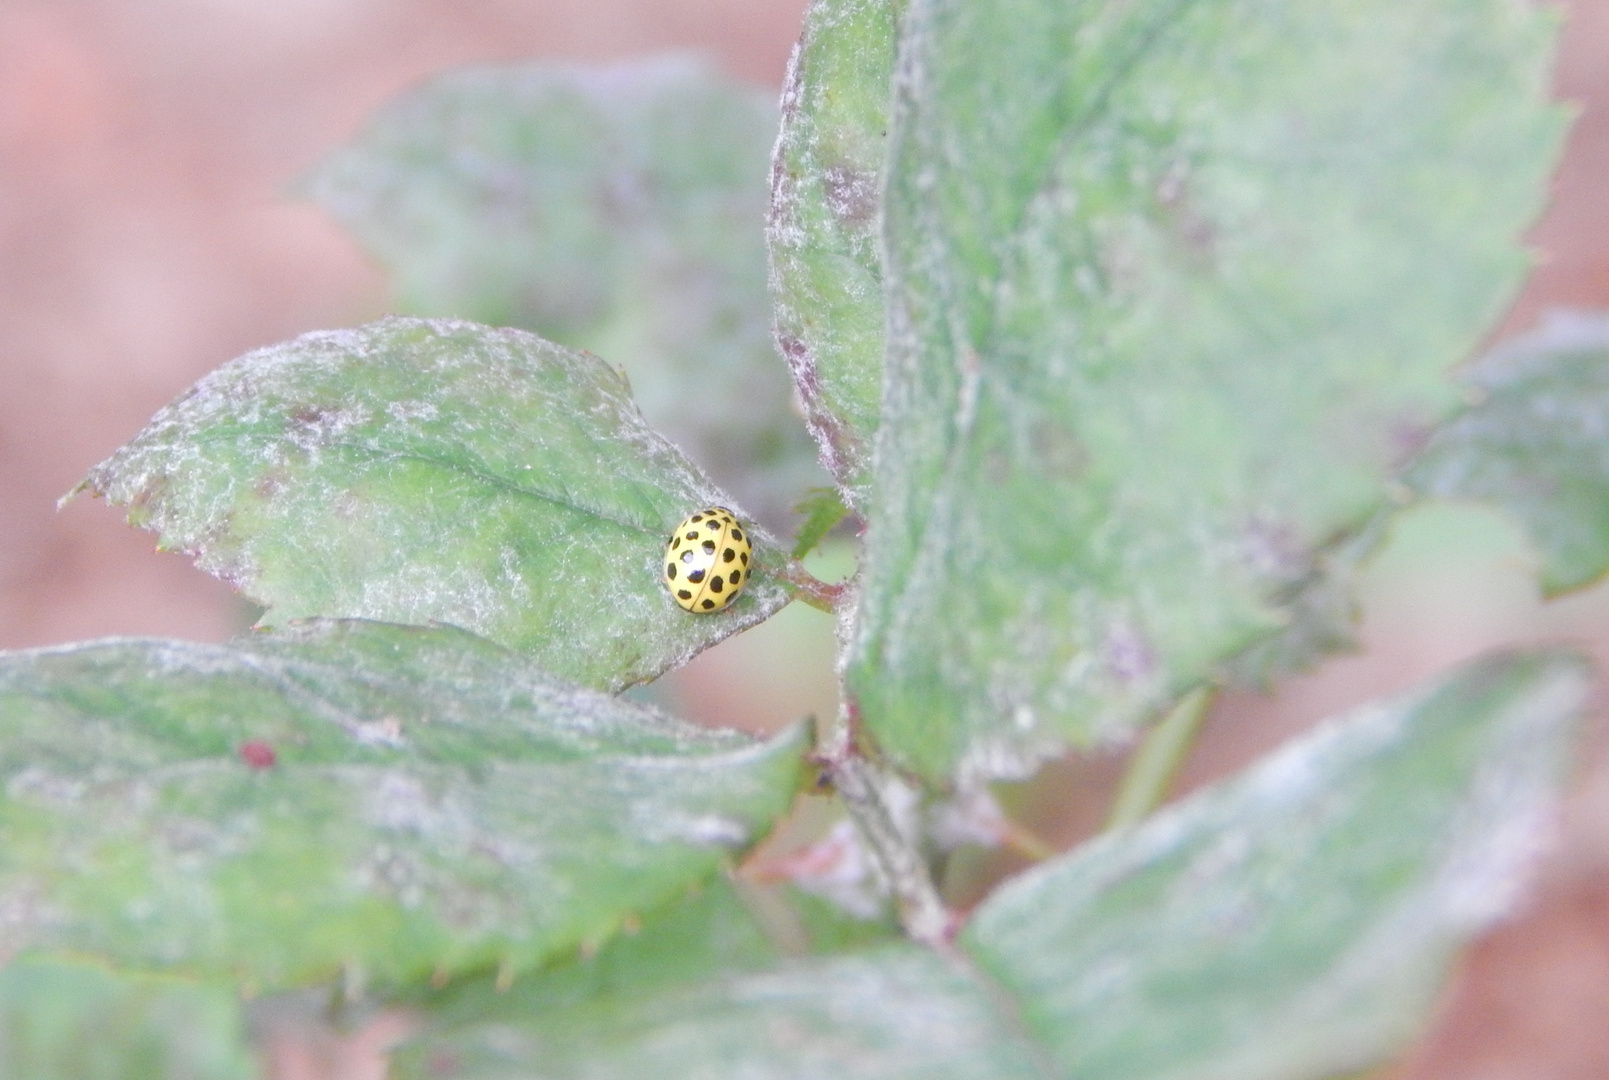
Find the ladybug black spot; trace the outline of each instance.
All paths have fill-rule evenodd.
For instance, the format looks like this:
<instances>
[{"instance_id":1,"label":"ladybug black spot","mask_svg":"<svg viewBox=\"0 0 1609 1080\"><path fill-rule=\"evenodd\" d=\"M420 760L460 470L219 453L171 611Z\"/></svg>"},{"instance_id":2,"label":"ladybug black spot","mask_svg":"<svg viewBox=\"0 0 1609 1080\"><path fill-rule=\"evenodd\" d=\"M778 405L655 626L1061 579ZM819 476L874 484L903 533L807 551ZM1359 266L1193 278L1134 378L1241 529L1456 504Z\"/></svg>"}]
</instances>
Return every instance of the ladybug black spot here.
<instances>
[{"instance_id":1,"label":"ladybug black spot","mask_svg":"<svg viewBox=\"0 0 1609 1080\"><path fill-rule=\"evenodd\" d=\"M701 521L703 516L702 514L695 514L690 520L694 523Z\"/></svg>"},{"instance_id":2,"label":"ladybug black spot","mask_svg":"<svg viewBox=\"0 0 1609 1080\"><path fill-rule=\"evenodd\" d=\"M702 603L702 607L706 610L714 608L715 602L710 599L705 599Z\"/></svg>"},{"instance_id":3,"label":"ladybug black spot","mask_svg":"<svg viewBox=\"0 0 1609 1080\"><path fill-rule=\"evenodd\" d=\"M742 571L734 569L729 572L729 581L732 586L736 587L742 579Z\"/></svg>"},{"instance_id":4,"label":"ladybug black spot","mask_svg":"<svg viewBox=\"0 0 1609 1080\"><path fill-rule=\"evenodd\" d=\"M677 569L675 563L673 562L666 565L666 574L668 578L674 580L677 575Z\"/></svg>"},{"instance_id":5,"label":"ladybug black spot","mask_svg":"<svg viewBox=\"0 0 1609 1080\"><path fill-rule=\"evenodd\" d=\"M683 552L681 556L681 562L686 563L691 562L694 555L693 551L689 550Z\"/></svg>"},{"instance_id":6,"label":"ladybug black spot","mask_svg":"<svg viewBox=\"0 0 1609 1080\"><path fill-rule=\"evenodd\" d=\"M723 579L719 574L710 579L709 587L713 592L718 593L722 592L724 587Z\"/></svg>"},{"instance_id":7,"label":"ladybug black spot","mask_svg":"<svg viewBox=\"0 0 1609 1080\"><path fill-rule=\"evenodd\" d=\"M702 547L706 554L713 554L716 549L716 545L714 541L710 540L703 541Z\"/></svg>"},{"instance_id":8,"label":"ladybug black spot","mask_svg":"<svg viewBox=\"0 0 1609 1080\"><path fill-rule=\"evenodd\" d=\"M696 584L702 582L705 576L706 571L701 569L689 572L687 576L688 581Z\"/></svg>"},{"instance_id":9,"label":"ladybug black spot","mask_svg":"<svg viewBox=\"0 0 1609 1080\"><path fill-rule=\"evenodd\" d=\"M685 539L690 540L696 540L699 534L695 531L691 531L685 534Z\"/></svg>"},{"instance_id":10,"label":"ladybug black spot","mask_svg":"<svg viewBox=\"0 0 1609 1080\"><path fill-rule=\"evenodd\" d=\"M749 561L749 555L745 552L740 554L741 562L746 566Z\"/></svg>"},{"instance_id":11,"label":"ladybug black spot","mask_svg":"<svg viewBox=\"0 0 1609 1080\"><path fill-rule=\"evenodd\" d=\"M689 600L692 598L692 594L689 590L683 589L678 591L677 596L684 600Z\"/></svg>"},{"instance_id":12,"label":"ladybug black spot","mask_svg":"<svg viewBox=\"0 0 1609 1080\"><path fill-rule=\"evenodd\" d=\"M740 541L744 539L743 534L740 529L734 527L732 530L732 534L733 538Z\"/></svg>"},{"instance_id":13,"label":"ladybug black spot","mask_svg":"<svg viewBox=\"0 0 1609 1080\"><path fill-rule=\"evenodd\" d=\"M731 548L725 548L723 555L723 560L726 562L730 562L734 560L736 552Z\"/></svg>"}]
</instances>

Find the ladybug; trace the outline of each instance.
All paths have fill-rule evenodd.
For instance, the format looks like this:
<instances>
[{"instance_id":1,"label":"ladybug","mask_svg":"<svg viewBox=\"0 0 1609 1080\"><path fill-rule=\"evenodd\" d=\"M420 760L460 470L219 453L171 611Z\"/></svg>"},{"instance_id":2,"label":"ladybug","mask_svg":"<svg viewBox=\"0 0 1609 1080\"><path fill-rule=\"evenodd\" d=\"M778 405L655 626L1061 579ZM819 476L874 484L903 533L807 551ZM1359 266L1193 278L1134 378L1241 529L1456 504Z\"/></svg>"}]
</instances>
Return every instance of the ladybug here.
<instances>
[{"instance_id":1,"label":"ladybug","mask_svg":"<svg viewBox=\"0 0 1609 1080\"><path fill-rule=\"evenodd\" d=\"M745 530L732 511L724 507L714 506L693 514L682 522L667 541L663 581L680 607L694 613L712 613L725 609L747 584L750 573L752 546Z\"/></svg>"}]
</instances>

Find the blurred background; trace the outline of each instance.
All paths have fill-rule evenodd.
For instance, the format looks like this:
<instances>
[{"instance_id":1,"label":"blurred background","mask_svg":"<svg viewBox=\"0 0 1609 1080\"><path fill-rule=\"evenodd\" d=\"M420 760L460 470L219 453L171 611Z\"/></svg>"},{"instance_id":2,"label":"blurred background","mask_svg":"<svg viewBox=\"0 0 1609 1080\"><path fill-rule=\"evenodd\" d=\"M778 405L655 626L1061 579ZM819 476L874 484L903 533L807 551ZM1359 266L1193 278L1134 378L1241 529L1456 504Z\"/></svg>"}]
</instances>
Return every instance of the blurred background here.
<instances>
[{"instance_id":1,"label":"blurred background","mask_svg":"<svg viewBox=\"0 0 1609 1080\"><path fill-rule=\"evenodd\" d=\"M241 352L313 329L357 324L389 310L387 283L347 234L320 210L285 194L294 180L355 134L374 108L424 77L463 63L545 57L604 62L668 50L698 50L728 74L775 91L801 23L802 0L17 0L0 0L0 647L19 648L122 633L220 640L244 626L251 612L226 589L123 525L120 513L86 498L56 510L56 500L194 379ZM1181 788L1219 777L1324 714L1407 685L1452 662L1507 640L1576 640L1609 661L1609 593L1600 588L1544 606L1535 597L1524 540L1502 521L1469 508L1437 507L1409 513L1365 581L1364 647L1265 697L1237 694L1221 700ZM1400 1077L1609 1077L1609 771L1588 764L1532 910L1477 947L1449 995L1442 1023L1399 1068ZM1557 90L1581 109L1548 213L1531 234L1539 268L1495 338L1531 327L1549 306L1609 307L1609 0L1571 0ZM662 700L700 720L766 730L835 704L829 618L797 604L763 627L707 653L663 688ZM1016 810L1054 841L1067 844L1096 827L1121 762L1117 754L1053 767L1048 780L1016 795ZM281 1077L377 1075L369 1043L311 1047L286 1041L277 1068ZM853 565L841 542L822 572Z\"/></svg>"}]
</instances>

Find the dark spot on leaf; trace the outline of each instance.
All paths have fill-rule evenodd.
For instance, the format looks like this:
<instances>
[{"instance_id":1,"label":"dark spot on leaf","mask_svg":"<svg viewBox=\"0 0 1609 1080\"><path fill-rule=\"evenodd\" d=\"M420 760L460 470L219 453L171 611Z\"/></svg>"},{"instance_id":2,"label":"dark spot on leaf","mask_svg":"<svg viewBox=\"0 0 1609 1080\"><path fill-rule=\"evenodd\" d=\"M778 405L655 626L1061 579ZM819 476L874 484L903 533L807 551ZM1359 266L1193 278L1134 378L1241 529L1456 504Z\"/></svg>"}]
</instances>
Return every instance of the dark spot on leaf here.
<instances>
[{"instance_id":1,"label":"dark spot on leaf","mask_svg":"<svg viewBox=\"0 0 1609 1080\"><path fill-rule=\"evenodd\" d=\"M1105 665L1114 678L1124 683L1134 683L1153 675L1157 665L1157 659L1149 641L1138 628L1126 623L1118 623L1109 628L1103 648Z\"/></svg>"},{"instance_id":2,"label":"dark spot on leaf","mask_svg":"<svg viewBox=\"0 0 1609 1080\"><path fill-rule=\"evenodd\" d=\"M1426 446L1434 430L1422 421L1412 418L1400 418L1389 427L1388 441L1392 467L1399 470L1407 465Z\"/></svg>"},{"instance_id":3,"label":"dark spot on leaf","mask_svg":"<svg viewBox=\"0 0 1609 1080\"><path fill-rule=\"evenodd\" d=\"M243 762L254 770L265 770L273 767L277 761L277 757L272 747L266 742L259 740L248 740L238 746L238 755Z\"/></svg>"},{"instance_id":4,"label":"dark spot on leaf","mask_svg":"<svg viewBox=\"0 0 1609 1080\"><path fill-rule=\"evenodd\" d=\"M279 469L270 469L261 476L257 482L254 489L256 495L264 500L271 499L282 491L288 486L289 478L285 470Z\"/></svg>"},{"instance_id":5,"label":"dark spot on leaf","mask_svg":"<svg viewBox=\"0 0 1609 1080\"><path fill-rule=\"evenodd\" d=\"M839 224L866 229L876 217L880 194L879 176L873 171L856 168L849 164L844 163L827 166L822 172L822 185L827 205Z\"/></svg>"},{"instance_id":6,"label":"dark spot on leaf","mask_svg":"<svg viewBox=\"0 0 1609 1080\"><path fill-rule=\"evenodd\" d=\"M1086 474L1090 462L1088 450L1061 418L1041 418L1032 424L1029 437L1030 448L1039 471L1062 479L1076 479Z\"/></svg>"},{"instance_id":7,"label":"dark spot on leaf","mask_svg":"<svg viewBox=\"0 0 1609 1080\"><path fill-rule=\"evenodd\" d=\"M1254 517L1244 525L1241 546L1244 561L1258 574L1286 584L1293 584L1306 576L1310 568L1311 557L1297 527L1292 523L1264 517Z\"/></svg>"}]
</instances>

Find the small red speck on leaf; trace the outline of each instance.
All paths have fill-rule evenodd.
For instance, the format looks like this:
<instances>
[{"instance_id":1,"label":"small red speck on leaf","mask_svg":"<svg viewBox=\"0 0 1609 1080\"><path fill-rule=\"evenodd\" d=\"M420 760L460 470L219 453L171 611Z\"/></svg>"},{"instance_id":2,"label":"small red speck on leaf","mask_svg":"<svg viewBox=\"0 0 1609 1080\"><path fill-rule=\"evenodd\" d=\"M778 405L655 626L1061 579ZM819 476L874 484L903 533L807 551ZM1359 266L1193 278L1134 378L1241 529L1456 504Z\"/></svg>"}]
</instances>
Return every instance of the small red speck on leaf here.
<instances>
[{"instance_id":1,"label":"small red speck on leaf","mask_svg":"<svg viewBox=\"0 0 1609 1080\"><path fill-rule=\"evenodd\" d=\"M250 740L241 744L238 749L239 758L251 768L257 770L263 770L273 767L277 760L276 755L272 747L265 742L258 740Z\"/></svg>"}]
</instances>

